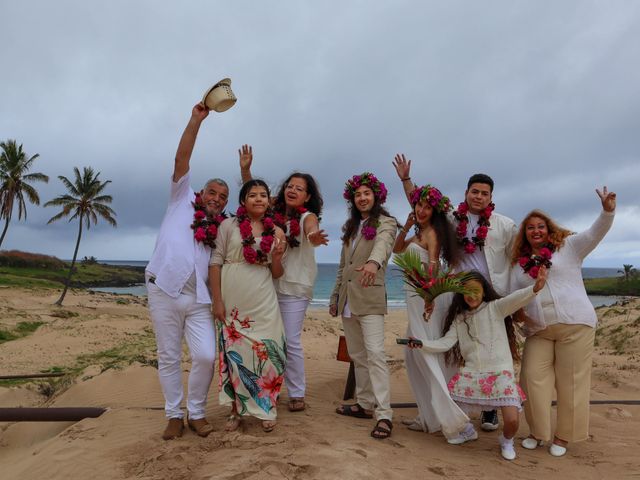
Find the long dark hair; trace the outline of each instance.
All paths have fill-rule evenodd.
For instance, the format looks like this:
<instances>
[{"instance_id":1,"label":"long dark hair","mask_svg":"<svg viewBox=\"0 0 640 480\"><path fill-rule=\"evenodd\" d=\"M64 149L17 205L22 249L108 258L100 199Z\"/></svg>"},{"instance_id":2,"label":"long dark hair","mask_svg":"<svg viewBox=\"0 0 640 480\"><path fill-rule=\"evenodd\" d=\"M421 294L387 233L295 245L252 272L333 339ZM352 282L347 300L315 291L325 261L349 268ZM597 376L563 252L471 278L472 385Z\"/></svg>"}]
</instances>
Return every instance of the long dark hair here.
<instances>
[{"instance_id":1,"label":"long dark hair","mask_svg":"<svg viewBox=\"0 0 640 480\"><path fill-rule=\"evenodd\" d=\"M445 320L443 331L444 336L450 329L457 316L470 310L464 298L463 294L455 293L454 297ZM469 272L470 280L478 281L482 285L483 291L483 301L488 302L502 298L493 288L481 273L474 271ZM518 349L516 336L511 315L504 318L507 336L513 361L520 361L520 356ZM454 347L445 353L445 359L448 364L458 366L464 366L464 359L461 354L458 342ZM470 335L470 328L466 316L463 320Z\"/></svg>"},{"instance_id":2,"label":"long dark hair","mask_svg":"<svg viewBox=\"0 0 640 480\"><path fill-rule=\"evenodd\" d=\"M440 254L444 259L449 267L457 265L460 259L460 251L455 230L450 222L449 222L445 213L433 208L430 222L435 231L440 247ZM416 235L420 238L420 225L416 222L415 226ZM414 214L417 203L413 207Z\"/></svg>"},{"instance_id":3,"label":"long dark hair","mask_svg":"<svg viewBox=\"0 0 640 480\"><path fill-rule=\"evenodd\" d=\"M323 206L323 199L316 181L310 174L299 172L294 172L283 182L276 197L274 204L274 210L279 213L286 214L285 190L292 178L298 178L303 179L306 183L306 190L310 197L309 201L304 204L305 208L313 213L320 219Z\"/></svg>"},{"instance_id":4,"label":"long dark hair","mask_svg":"<svg viewBox=\"0 0 640 480\"><path fill-rule=\"evenodd\" d=\"M361 213L357 208L355 203L353 195L349 200L349 217L343 226L342 229L343 234L341 238L342 242L346 245L350 240L356 236L362 218ZM382 206L377 196L374 196L374 204L366 221L368 225L375 226L381 214L382 215L392 217L390 213Z\"/></svg>"}]
</instances>

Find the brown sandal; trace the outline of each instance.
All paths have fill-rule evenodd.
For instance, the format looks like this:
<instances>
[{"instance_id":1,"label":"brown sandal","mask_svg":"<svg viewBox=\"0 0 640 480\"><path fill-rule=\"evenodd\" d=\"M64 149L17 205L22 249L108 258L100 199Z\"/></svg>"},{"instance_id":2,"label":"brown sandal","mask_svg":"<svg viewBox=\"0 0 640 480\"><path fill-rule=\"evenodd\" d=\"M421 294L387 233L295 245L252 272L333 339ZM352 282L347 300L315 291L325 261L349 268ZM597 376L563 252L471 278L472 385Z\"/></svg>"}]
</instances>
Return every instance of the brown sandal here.
<instances>
[{"instance_id":1,"label":"brown sandal","mask_svg":"<svg viewBox=\"0 0 640 480\"><path fill-rule=\"evenodd\" d=\"M304 411L306 407L305 403L304 398L298 397L292 397L291 399L290 397L288 404L288 408L290 412L295 412Z\"/></svg>"},{"instance_id":2,"label":"brown sandal","mask_svg":"<svg viewBox=\"0 0 640 480\"><path fill-rule=\"evenodd\" d=\"M380 439L384 439L390 437L393 427L393 425L391 421L387 419L380 419L376 424L375 428L372 430L371 435L373 438ZM385 424L388 428L383 427L381 424Z\"/></svg>"}]
</instances>

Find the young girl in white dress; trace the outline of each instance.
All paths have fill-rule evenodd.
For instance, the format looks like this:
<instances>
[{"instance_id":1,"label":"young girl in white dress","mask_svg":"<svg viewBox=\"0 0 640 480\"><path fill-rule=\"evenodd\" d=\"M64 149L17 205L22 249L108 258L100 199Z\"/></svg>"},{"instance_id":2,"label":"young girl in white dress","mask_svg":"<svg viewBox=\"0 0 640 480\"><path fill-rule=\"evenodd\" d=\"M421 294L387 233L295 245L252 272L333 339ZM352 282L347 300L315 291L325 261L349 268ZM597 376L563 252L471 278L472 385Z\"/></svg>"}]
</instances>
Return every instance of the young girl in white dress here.
<instances>
[{"instance_id":1,"label":"young girl in white dress","mask_svg":"<svg viewBox=\"0 0 640 480\"><path fill-rule=\"evenodd\" d=\"M503 431L499 438L503 459L512 460L516 457L513 440L518 429L519 417L524 394L515 380L513 359L519 359L512 320L509 316L530 302L545 285L547 274L546 268L542 267L534 285L515 291L502 299L479 272L471 272L472 278L466 284L470 294L455 294L445 322L444 335L441 339L424 341L422 348L431 352L446 352L447 361L460 367L458 372L450 381L448 386L451 396L463 410L468 412L500 408L503 416ZM458 444L477 439L478 435L471 423L467 424L458 437L447 439L450 444ZM420 347L414 343L409 343L411 348Z\"/></svg>"}]
</instances>

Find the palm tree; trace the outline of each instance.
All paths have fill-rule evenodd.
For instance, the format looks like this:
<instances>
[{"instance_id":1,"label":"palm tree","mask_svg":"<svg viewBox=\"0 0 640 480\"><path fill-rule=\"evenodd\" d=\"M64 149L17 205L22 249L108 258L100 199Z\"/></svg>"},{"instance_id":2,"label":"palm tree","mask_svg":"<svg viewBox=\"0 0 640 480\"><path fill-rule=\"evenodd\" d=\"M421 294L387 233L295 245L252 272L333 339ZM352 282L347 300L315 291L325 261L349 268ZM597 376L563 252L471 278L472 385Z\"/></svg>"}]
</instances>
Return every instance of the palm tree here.
<instances>
[{"instance_id":1,"label":"palm tree","mask_svg":"<svg viewBox=\"0 0 640 480\"><path fill-rule=\"evenodd\" d=\"M5 237L12 215L14 203L18 204L18 219L27 218L25 196L32 204L39 205L40 201L39 196L35 188L27 182L37 181L48 182L49 177L41 173L27 173L40 154L36 154L29 158L23 150L23 144L17 145L15 140L9 140L0 143L2 150L0 157L0 219L5 219L5 224L0 239L0 247Z\"/></svg>"},{"instance_id":2,"label":"palm tree","mask_svg":"<svg viewBox=\"0 0 640 480\"><path fill-rule=\"evenodd\" d=\"M112 181L108 180L103 182L98 179L100 172L95 173L91 167L84 167L82 175L77 167L74 167L75 180L72 182L64 176L58 176L69 193L57 197L47 202L44 206L61 206L63 210L49 220L48 224L70 215L69 222L77 218L79 222L79 227L77 239L72 261L63 292L55 304L61 306L68 289L75 264L83 228L83 220L89 230L91 223L96 224L99 216L116 228L117 224L113 217L117 214L107 205L112 202L112 196L102 194L103 190Z\"/></svg>"},{"instance_id":3,"label":"palm tree","mask_svg":"<svg viewBox=\"0 0 640 480\"><path fill-rule=\"evenodd\" d=\"M635 267L634 269L632 264L623 264L623 270L618 270L618 273L622 273L623 275L624 281L628 281L636 274L636 270Z\"/></svg>"}]
</instances>

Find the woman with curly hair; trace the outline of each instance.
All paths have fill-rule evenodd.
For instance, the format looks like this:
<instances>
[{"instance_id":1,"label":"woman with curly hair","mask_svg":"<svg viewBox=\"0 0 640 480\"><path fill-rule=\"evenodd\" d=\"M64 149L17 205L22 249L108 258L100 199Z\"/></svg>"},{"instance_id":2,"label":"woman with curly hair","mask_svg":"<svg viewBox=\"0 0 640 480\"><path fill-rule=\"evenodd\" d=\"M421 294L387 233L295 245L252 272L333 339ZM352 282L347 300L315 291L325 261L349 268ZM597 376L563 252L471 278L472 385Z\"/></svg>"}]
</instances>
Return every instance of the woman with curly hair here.
<instances>
[{"instance_id":1,"label":"woman with curly hair","mask_svg":"<svg viewBox=\"0 0 640 480\"><path fill-rule=\"evenodd\" d=\"M287 339L287 368L285 372L285 382L288 394L288 409L293 412L303 411L306 407L305 398L306 382L304 366L304 355L301 339L304 320L307 308L313 296L313 288L317 274L317 266L315 258L315 247L328 244L328 236L320 227L319 223L323 206L323 199L314 177L307 173L294 172L284 181L272 203L275 224L285 231L288 247L283 260L284 274L274 281ZM252 147L245 145L239 150L241 173L244 181L251 179Z\"/></svg>"},{"instance_id":2,"label":"woman with curly hair","mask_svg":"<svg viewBox=\"0 0 640 480\"><path fill-rule=\"evenodd\" d=\"M525 415L531 433L522 443L523 448L534 449L552 439L551 416L551 403L555 388L557 395L557 422L549 452L558 458L566 453L568 443L588 439L590 379L597 316L587 296L582 279L581 270L583 260L602 240L613 223L617 195L604 187L603 191L596 190L602 205L602 211L591 227L583 232L575 234L559 226L547 215L539 210L532 211L523 220L513 249L511 282L514 289L532 284L538 276L541 268L548 268L548 282L540 295L524 308L528 319L524 326L525 342L521 375L521 383L529 400L525 406Z\"/></svg>"}]
</instances>

